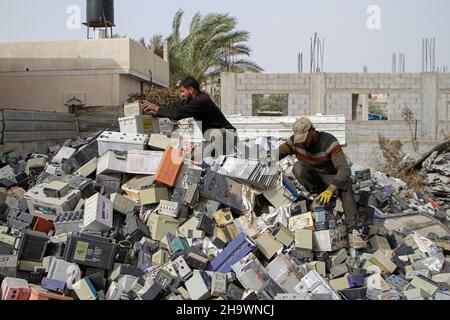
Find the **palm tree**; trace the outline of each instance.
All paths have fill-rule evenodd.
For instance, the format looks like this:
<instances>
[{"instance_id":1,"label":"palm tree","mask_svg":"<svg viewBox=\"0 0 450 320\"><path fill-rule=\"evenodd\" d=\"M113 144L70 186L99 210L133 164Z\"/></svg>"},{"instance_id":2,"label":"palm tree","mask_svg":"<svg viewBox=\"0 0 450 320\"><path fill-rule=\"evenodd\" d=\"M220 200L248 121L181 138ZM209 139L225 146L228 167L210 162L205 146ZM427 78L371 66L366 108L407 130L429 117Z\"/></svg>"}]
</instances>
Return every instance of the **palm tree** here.
<instances>
[{"instance_id":1,"label":"palm tree","mask_svg":"<svg viewBox=\"0 0 450 320\"><path fill-rule=\"evenodd\" d=\"M184 12L180 9L174 16L172 27L172 32L168 38L169 56L170 63L171 81L173 85L186 76L194 76L202 85L217 83L220 73L224 71L231 72L260 72L264 70L254 62L245 58L250 56L251 50L246 43L249 39L249 31L236 30L237 20L227 14L220 14L212 13L202 17L200 13L195 14L190 24L189 33L185 38L181 38L180 31L180 27ZM162 55L162 51L163 43L161 35L154 35L150 42L150 48L157 54Z\"/></svg>"}]
</instances>

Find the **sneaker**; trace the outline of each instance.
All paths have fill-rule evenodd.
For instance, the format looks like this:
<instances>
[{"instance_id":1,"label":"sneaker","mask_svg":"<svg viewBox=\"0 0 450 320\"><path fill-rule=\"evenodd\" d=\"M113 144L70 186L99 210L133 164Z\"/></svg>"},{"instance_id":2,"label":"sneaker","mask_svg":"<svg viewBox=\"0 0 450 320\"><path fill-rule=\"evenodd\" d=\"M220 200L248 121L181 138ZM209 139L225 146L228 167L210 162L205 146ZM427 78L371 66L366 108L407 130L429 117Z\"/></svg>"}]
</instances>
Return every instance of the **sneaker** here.
<instances>
[{"instance_id":1,"label":"sneaker","mask_svg":"<svg viewBox=\"0 0 450 320\"><path fill-rule=\"evenodd\" d=\"M350 248L357 249L363 249L367 247L367 241L364 240L360 232L356 230L354 230L350 233L349 234L349 244Z\"/></svg>"}]
</instances>

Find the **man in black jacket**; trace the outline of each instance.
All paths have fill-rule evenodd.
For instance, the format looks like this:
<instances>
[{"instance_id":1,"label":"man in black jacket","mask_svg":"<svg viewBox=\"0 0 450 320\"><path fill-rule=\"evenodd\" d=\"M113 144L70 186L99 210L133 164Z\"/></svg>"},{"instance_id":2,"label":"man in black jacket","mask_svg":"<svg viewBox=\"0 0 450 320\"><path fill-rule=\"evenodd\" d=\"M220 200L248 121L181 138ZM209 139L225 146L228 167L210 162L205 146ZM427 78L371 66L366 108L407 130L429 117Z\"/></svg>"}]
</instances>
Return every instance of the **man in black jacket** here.
<instances>
[{"instance_id":1,"label":"man in black jacket","mask_svg":"<svg viewBox=\"0 0 450 320\"><path fill-rule=\"evenodd\" d=\"M149 114L177 121L187 118L193 118L198 124L203 134L212 129L221 129L236 130L228 121L218 107L208 95L200 91L200 86L197 80L192 77L188 77L181 82L180 89L183 100L179 103L166 106L158 106L145 100L143 107L145 112Z\"/></svg>"},{"instance_id":2,"label":"man in black jacket","mask_svg":"<svg viewBox=\"0 0 450 320\"><path fill-rule=\"evenodd\" d=\"M188 77L181 82L180 87L182 99L180 103L164 106L159 106L145 100L143 106L145 113L164 118L168 118L175 121L181 120L187 118L194 118L202 132L206 141L210 142L214 139L211 137L217 137L217 133L222 136L223 146L225 151L226 142L236 144L235 128L229 122L215 103L207 94L201 92L199 83L194 77ZM203 145L204 150L209 143ZM215 129L220 130L219 134ZM231 136L233 141L229 141Z\"/></svg>"}]
</instances>

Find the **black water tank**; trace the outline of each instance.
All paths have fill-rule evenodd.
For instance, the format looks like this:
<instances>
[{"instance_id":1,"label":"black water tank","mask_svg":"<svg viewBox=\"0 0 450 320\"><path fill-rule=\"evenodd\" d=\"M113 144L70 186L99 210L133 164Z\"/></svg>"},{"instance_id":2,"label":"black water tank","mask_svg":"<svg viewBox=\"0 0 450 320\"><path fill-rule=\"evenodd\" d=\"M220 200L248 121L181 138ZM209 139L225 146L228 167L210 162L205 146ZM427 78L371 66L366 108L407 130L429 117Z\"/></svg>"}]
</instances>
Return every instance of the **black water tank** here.
<instances>
[{"instance_id":1,"label":"black water tank","mask_svg":"<svg viewBox=\"0 0 450 320\"><path fill-rule=\"evenodd\" d=\"M88 25L93 26L105 26L105 21L108 26L114 25L114 0L87 0L86 7L86 20Z\"/></svg>"}]
</instances>

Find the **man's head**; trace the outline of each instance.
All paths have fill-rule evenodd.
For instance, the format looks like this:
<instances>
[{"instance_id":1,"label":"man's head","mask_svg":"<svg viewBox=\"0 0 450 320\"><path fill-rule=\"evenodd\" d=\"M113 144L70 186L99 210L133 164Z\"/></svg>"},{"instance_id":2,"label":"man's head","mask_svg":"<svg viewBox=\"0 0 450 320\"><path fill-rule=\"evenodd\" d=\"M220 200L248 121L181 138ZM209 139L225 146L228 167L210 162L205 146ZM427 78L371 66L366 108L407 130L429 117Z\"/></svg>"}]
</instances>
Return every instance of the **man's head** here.
<instances>
[{"instance_id":1,"label":"man's head","mask_svg":"<svg viewBox=\"0 0 450 320\"><path fill-rule=\"evenodd\" d=\"M197 95L200 91L200 86L198 82L195 78L191 77L186 77L180 84L181 95L183 99L187 99L192 98Z\"/></svg>"},{"instance_id":2,"label":"man's head","mask_svg":"<svg viewBox=\"0 0 450 320\"><path fill-rule=\"evenodd\" d=\"M312 144L314 141L315 129L312 124L310 120L306 117L299 117L295 122L293 126L294 136L294 144L302 144L306 147L309 148Z\"/></svg>"}]
</instances>

